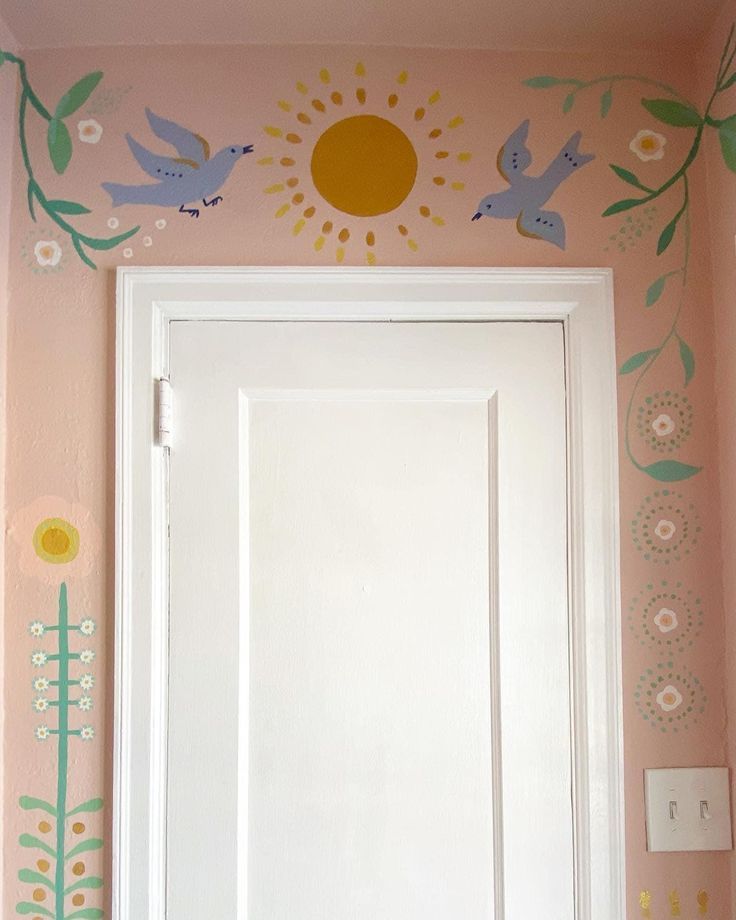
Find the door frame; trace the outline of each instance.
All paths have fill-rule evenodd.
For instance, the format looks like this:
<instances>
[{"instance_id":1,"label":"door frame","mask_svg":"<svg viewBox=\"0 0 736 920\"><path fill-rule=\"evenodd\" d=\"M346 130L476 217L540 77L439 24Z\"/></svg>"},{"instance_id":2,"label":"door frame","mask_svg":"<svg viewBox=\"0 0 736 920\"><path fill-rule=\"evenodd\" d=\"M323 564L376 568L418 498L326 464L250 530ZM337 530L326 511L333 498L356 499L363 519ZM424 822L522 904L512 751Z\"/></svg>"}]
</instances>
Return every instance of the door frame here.
<instances>
[{"instance_id":1,"label":"door frame","mask_svg":"<svg viewBox=\"0 0 736 920\"><path fill-rule=\"evenodd\" d=\"M113 869L113 920L166 920L166 817L168 625L168 451L158 443L155 427L159 379L168 377L170 324L190 320L275 321L460 322L518 321L559 322L563 327L566 357L571 691L576 909L576 920L618 920L625 914L622 684L620 594L617 403L612 270L608 269L361 268L119 268L117 272L116 381L116 518Z\"/></svg>"}]
</instances>

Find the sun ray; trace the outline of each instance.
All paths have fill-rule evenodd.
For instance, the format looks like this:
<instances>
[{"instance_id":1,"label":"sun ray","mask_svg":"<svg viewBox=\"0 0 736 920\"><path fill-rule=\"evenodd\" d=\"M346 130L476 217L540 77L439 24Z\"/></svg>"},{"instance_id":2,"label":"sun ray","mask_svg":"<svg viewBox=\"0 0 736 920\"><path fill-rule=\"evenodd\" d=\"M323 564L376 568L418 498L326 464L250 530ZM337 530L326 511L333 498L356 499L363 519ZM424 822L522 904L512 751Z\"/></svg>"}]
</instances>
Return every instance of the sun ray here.
<instances>
[{"instance_id":1,"label":"sun ray","mask_svg":"<svg viewBox=\"0 0 736 920\"><path fill-rule=\"evenodd\" d=\"M284 167L293 167L296 163L295 159L288 157L282 157L279 162Z\"/></svg>"},{"instance_id":2,"label":"sun ray","mask_svg":"<svg viewBox=\"0 0 736 920\"><path fill-rule=\"evenodd\" d=\"M463 191L465 187L465 183L460 181L455 181L451 183L451 187L453 191Z\"/></svg>"},{"instance_id":3,"label":"sun ray","mask_svg":"<svg viewBox=\"0 0 736 920\"><path fill-rule=\"evenodd\" d=\"M302 142L302 137L294 133L288 133L285 138L287 142L294 144L298 144Z\"/></svg>"},{"instance_id":4,"label":"sun ray","mask_svg":"<svg viewBox=\"0 0 736 920\"><path fill-rule=\"evenodd\" d=\"M439 90L434 91L428 99L428 103L431 105L435 104L440 100L441 96Z\"/></svg>"},{"instance_id":5,"label":"sun ray","mask_svg":"<svg viewBox=\"0 0 736 920\"><path fill-rule=\"evenodd\" d=\"M417 122L421 121L425 117L426 111L423 107L420 107L415 110L414 114L414 118Z\"/></svg>"},{"instance_id":6,"label":"sun ray","mask_svg":"<svg viewBox=\"0 0 736 920\"><path fill-rule=\"evenodd\" d=\"M336 251L336 261L339 263L343 263L345 256L345 249L342 247L338 247Z\"/></svg>"},{"instance_id":7,"label":"sun ray","mask_svg":"<svg viewBox=\"0 0 736 920\"><path fill-rule=\"evenodd\" d=\"M440 227L445 226L445 219L438 215L433 215L431 218L432 223L436 226Z\"/></svg>"},{"instance_id":8,"label":"sun ray","mask_svg":"<svg viewBox=\"0 0 736 920\"><path fill-rule=\"evenodd\" d=\"M291 178L287 179L286 184L289 188L294 188L299 184L299 180L298 177L289 177Z\"/></svg>"},{"instance_id":9,"label":"sun ray","mask_svg":"<svg viewBox=\"0 0 736 920\"><path fill-rule=\"evenodd\" d=\"M322 227L322 232L324 235L328 235L332 232L333 228L333 223L330 221L326 221Z\"/></svg>"},{"instance_id":10,"label":"sun ray","mask_svg":"<svg viewBox=\"0 0 736 920\"><path fill-rule=\"evenodd\" d=\"M407 242L408 247L410 248L412 252L417 252L419 248L418 244L417 243L414 239L408 239Z\"/></svg>"},{"instance_id":11,"label":"sun ray","mask_svg":"<svg viewBox=\"0 0 736 920\"><path fill-rule=\"evenodd\" d=\"M279 193L285 191L285 184L278 183L265 188L264 191L265 194L274 194Z\"/></svg>"},{"instance_id":12,"label":"sun ray","mask_svg":"<svg viewBox=\"0 0 736 920\"><path fill-rule=\"evenodd\" d=\"M265 157L257 160L257 165L264 166L273 165L274 161L274 157Z\"/></svg>"},{"instance_id":13,"label":"sun ray","mask_svg":"<svg viewBox=\"0 0 736 920\"><path fill-rule=\"evenodd\" d=\"M324 247L326 241L326 237L324 235L320 235L314 242L314 248L317 253Z\"/></svg>"},{"instance_id":14,"label":"sun ray","mask_svg":"<svg viewBox=\"0 0 736 920\"><path fill-rule=\"evenodd\" d=\"M282 204L280 208L276 211L275 216L276 218L280 218L284 216L291 208L291 204L287 203Z\"/></svg>"},{"instance_id":15,"label":"sun ray","mask_svg":"<svg viewBox=\"0 0 736 920\"><path fill-rule=\"evenodd\" d=\"M361 77L366 77L366 70L365 66L363 62L358 62L355 67L354 72L356 76Z\"/></svg>"},{"instance_id":16,"label":"sun ray","mask_svg":"<svg viewBox=\"0 0 736 920\"><path fill-rule=\"evenodd\" d=\"M307 114L303 112L299 112L296 117L299 122L305 125L312 125L312 120Z\"/></svg>"},{"instance_id":17,"label":"sun ray","mask_svg":"<svg viewBox=\"0 0 736 920\"><path fill-rule=\"evenodd\" d=\"M397 83L400 85L404 85L408 82L409 76L408 72L404 69L397 77Z\"/></svg>"},{"instance_id":18,"label":"sun ray","mask_svg":"<svg viewBox=\"0 0 736 920\"><path fill-rule=\"evenodd\" d=\"M366 254L366 258L367 264L371 266L375 266L376 262L376 256L374 252L368 251Z\"/></svg>"},{"instance_id":19,"label":"sun ray","mask_svg":"<svg viewBox=\"0 0 736 920\"><path fill-rule=\"evenodd\" d=\"M300 94L305 95L308 93L308 87L302 82L300 81L296 83L296 89Z\"/></svg>"},{"instance_id":20,"label":"sun ray","mask_svg":"<svg viewBox=\"0 0 736 920\"><path fill-rule=\"evenodd\" d=\"M397 94L393 93L394 94L389 95L387 102L389 108L395 108L399 102L399 98Z\"/></svg>"},{"instance_id":21,"label":"sun ray","mask_svg":"<svg viewBox=\"0 0 736 920\"><path fill-rule=\"evenodd\" d=\"M366 235L365 239L367 247L374 247L376 240L374 231L369 231Z\"/></svg>"},{"instance_id":22,"label":"sun ray","mask_svg":"<svg viewBox=\"0 0 736 920\"><path fill-rule=\"evenodd\" d=\"M315 216L316 210L316 206L310 206L304 210L303 215L306 219L310 219Z\"/></svg>"},{"instance_id":23,"label":"sun ray","mask_svg":"<svg viewBox=\"0 0 736 920\"><path fill-rule=\"evenodd\" d=\"M292 204L297 205L303 203L305 195L301 193L296 193L292 198Z\"/></svg>"},{"instance_id":24,"label":"sun ray","mask_svg":"<svg viewBox=\"0 0 736 920\"><path fill-rule=\"evenodd\" d=\"M433 183L438 186L444 186L446 182L445 178L441 176L435 176L433 179Z\"/></svg>"},{"instance_id":25,"label":"sun ray","mask_svg":"<svg viewBox=\"0 0 736 920\"><path fill-rule=\"evenodd\" d=\"M317 112L324 113L326 110L326 106L318 97L312 100L312 106Z\"/></svg>"},{"instance_id":26,"label":"sun ray","mask_svg":"<svg viewBox=\"0 0 736 920\"><path fill-rule=\"evenodd\" d=\"M408 235L408 228L405 226L400 224L397 228L400 234L405 237Z\"/></svg>"},{"instance_id":27,"label":"sun ray","mask_svg":"<svg viewBox=\"0 0 736 920\"><path fill-rule=\"evenodd\" d=\"M459 115L452 118L448 123L448 128L453 129L458 127L465 123L463 117Z\"/></svg>"},{"instance_id":28,"label":"sun ray","mask_svg":"<svg viewBox=\"0 0 736 920\"><path fill-rule=\"evenodd\" d=\"M467 152L461 152L457 155L457 159L461 162L465 163L470 161L472 158L472 153L465 151Z\"/></svg>"},{"instance_id":29,"label":"sun ray","mask_svg":"<svg viewBox=\"0 0 736 920\"><path fill-rule=\"evenodd\" d=\"M331 76L329 70L325 68L320 70L319 76L322 83L326 85L331 82Z\"/></svg>"},{"instance_id":30,"label":"sun ray","mask_svg":"<svg viewBox=\"0 0 736 920\"><path fill-rule=\"evenodd\" d=\"M293 235L298 236L302 231L306 225L306 220L301 217L294 225L292 229Z\"/></svg>"},{"instance_id":31,"label":"sun ray","mask_svg":"<svg viewBox=\"0 0 736 920\"><path fill-rule=\"evenodd\" d=\"M283 132L279 127L269 125L264 127L265 133L270 136L276 138L280 138L283 136Z\"/></svg>"},{"instance_id":32,"label":"sun ray","mask_svg":"<svg viewBox=\"0 0 736 920\"><path fill-rule=\"evenodd\" d=\"M443 150L435 152L435 158L440 159L444 159L448 157L450 152Z\"/></svg>"},{"instance_id":33,"label":"sun ray","mask_svg":"<svg viewBox=\"0 0 736 920\"><path fill-rule=\"evenodd\" d=\"M431 132L430 130L428 137L433 140L439 138L442 134L442 128L434 128Z\"/></svg>"},{"instance_id":34,"label":"sun ray","mask_svg":"<svg viewBox=\"0 0 736 920\"><path fill-rule=\"evenodd\" d=\"M293 106L288 102L284 100L280 100L277 104L284 112L291 112Z\"/></svg>"},{"instance_id":35,"label":"sun ray","mask_svg":"<svg viewBox=\"0 0 736 920\"><path fill-rule=\"evenodd\" d=\"M331 100L335 106L340 106L343 104L343 97L341 93L335 90L331 95Z\"/></svg>"},{"instance_id":36,"label":"sun ray","mask_svg":"<svg viewBox=\"0 0 736 920\"><path fill-rule=\"evenodd\" d=\"M344 226L341 230L338 236L339 241L344 244L348 242L350 238L350 232L348 228Z\"/></svg>"},{"instance_id":37,"label":"sun ray","mask_svg":"<svg viewBox=\"0 0 736 920\"><path fill-rule=\"evenodd\" d=\"M366 101L367 96L365 88L361 87L356 90L356 99L360 105L364 105Z\"/></svg>"}]
</instances>

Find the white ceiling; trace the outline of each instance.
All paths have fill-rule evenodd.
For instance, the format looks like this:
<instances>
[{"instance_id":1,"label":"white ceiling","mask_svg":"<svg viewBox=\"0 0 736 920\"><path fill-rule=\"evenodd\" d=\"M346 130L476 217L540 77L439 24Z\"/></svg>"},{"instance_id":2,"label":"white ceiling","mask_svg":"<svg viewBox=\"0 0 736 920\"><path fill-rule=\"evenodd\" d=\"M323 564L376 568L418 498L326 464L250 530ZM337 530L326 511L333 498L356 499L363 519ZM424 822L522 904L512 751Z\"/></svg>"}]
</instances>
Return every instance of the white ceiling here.
<instances>
[{"instance_id":1,"label":"white ceiling","mask_svg":"<svg viewBox=\"0 0 736 920\"><path fill-rule=\"evenodd\" d=\"M0 0L0 13L22 48L80 47L100 45L175 44L277 44L306 43L506 49L584 50L672 50L680 47L687 55L696 49L716 17L721 0L495 0L277 0Z\"/></svg>"}]
</instances>

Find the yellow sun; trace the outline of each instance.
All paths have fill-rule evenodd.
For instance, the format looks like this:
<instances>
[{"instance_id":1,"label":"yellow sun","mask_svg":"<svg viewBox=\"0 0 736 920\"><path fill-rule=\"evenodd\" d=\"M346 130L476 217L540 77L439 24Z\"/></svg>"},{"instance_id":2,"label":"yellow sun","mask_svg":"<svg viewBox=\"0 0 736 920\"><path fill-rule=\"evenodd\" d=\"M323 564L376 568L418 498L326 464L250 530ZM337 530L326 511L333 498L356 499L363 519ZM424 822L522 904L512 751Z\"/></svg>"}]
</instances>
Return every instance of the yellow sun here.
<instances>
[{"instance_id":1,"label":"yellow sun","mask_svg":"<svg viewBox=\"0 0 736 920\"><path fill-rule=\"evenodd\" d=\"M410 228L412 214L437 227L445 226L445 220L431 205L415 199L422 192L464 191L465 184L438 171L439 164L451 159L463 166L472 158L468 151L453 153L439 140L465 123L458 114L427 130L423 121L434 106L441 110L439 90L432 93L424 104L403 104L399 91L368 92L365 65L358 63L353 73L358 82L353 91L329 89L333 79L326 67L318 73L323 89L315 95L301 80L295 87L301 99L299 104L283 99L277 103L281 112L298 123L293 126L268 125L263 130L272 139L290 146L282 155L266 156L258 161L261 166L287 169L287 179L273 182L263 190L268 195L285 195L274 214L280 219L297 209L298 216L291 229L294 236L300 235L314 218L319 227L312 245L318 253L334 239L336 261L343 262L349 242L364 241L367 264L376 263L377 230L386 228L386 215L397 212L397 221L391 228L414 253L420 246ZM398 87L406 87L410 78L405 70L396 77ZM377 226L374 218L384 218ZM346 222L344 215L356 219Z\"/></svg>"},{"instance_id":2,"label":"yellow sun","mask_svg":"<svg viewBox=\"0 0 736 920\"><path fill-rule=\"evenodd\" d=\"M77 555L79 551L79 531L69 522L60 518L48 518L38 524L33 535L33 543L36 554L47 563L58 564L71 562Z\"/></svg>"}]
</instances>

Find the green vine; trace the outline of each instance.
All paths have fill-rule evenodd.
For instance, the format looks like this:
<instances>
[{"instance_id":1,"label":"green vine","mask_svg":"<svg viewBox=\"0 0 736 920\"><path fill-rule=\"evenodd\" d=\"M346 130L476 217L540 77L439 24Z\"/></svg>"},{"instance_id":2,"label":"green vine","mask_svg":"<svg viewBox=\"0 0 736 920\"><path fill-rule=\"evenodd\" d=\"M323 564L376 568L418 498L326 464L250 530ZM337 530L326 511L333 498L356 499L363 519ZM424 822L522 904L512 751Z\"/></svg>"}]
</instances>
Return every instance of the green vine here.
<instances>
[{"instance_id":1,"label":"green vine","mask_svg":"<svg viewBox=\"0 0 736 920\"><path fill-rule=\"evenodd\" d=\"M137 226L121 234L107 238L93 237L80 232L64 217L82 215L91 213L90 209L77 202L59 199L50 199L44 192L36 178L32 164L27 138L26 123L29 105L47 124L47 139L48 151L53 167L58 174L63 174L70 162L73 150L71 136L64 120L78 110L87 100L102 78L102 72L89 73L72 86L61 98L52 114L42 103L29 82L25 61L12 53L0 50L0 65L7 63L17 66L21 85L20 99L18 109L18 133L20 149L27 178L27 200L31 218L36 221L35 204L39 206L60 230L68 235L76 252L85 264L95 270L96 266L86 250L110 250L134 235L141 228Z\"/></svg>"},{"instance_id":2,"label":"green vine","mask_svg":"<svg viewBox=\"0 0 736 920\"><path fill-rule=\"evenodd\" d=\"M722 155L728 168L736 173L736 114L722 119L714 117L713 110L722 93L736 85L736 70L732 70L736 56L735 26L732 26L720 60L712 93L703 111L669 85L640 76L610 75L587 81L546 76L537 76L525 81L525 85L537 89L565 86L569 91L563 102L563 112L568 113L576 102L578 94L595 86L607 86L600 99L600 116L606 118L612 107L614 86L624 82L633 82L660 89L672 98L643 98L641 102L646 111L659 121L671 127L694 130L692 144L683 162L671 176L657 188L648 187L631 171L615 164L609 166L621 180L644 194L615 202L603 212L604 218L646 205L677 187L682 195L680 207L661 232L657 243L657 256L663 255L682 229L683 255L680 266L663 274L648 286L645 298L646 307L650 308L661 298L670 279L679 277L681 281L679 297L671 325L659 344L632 356L618 369L621 376L638 372L627 405L625 428L625 446L629 459L637 469L658 481L669 482L687 479L699 472L701 468L675 460L664 460L646 465L637 460L632 449L630 432L633 407L641 381L670 344L677 344L686 387L695 374L695 358L692 350L680 334L678 326L686 298L691 252L691 233L689 171L699 155L706 130L710 128L718 132Z\"/></svg>"}]
</instances>

